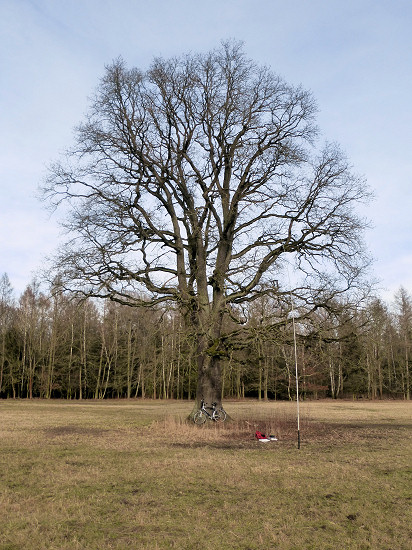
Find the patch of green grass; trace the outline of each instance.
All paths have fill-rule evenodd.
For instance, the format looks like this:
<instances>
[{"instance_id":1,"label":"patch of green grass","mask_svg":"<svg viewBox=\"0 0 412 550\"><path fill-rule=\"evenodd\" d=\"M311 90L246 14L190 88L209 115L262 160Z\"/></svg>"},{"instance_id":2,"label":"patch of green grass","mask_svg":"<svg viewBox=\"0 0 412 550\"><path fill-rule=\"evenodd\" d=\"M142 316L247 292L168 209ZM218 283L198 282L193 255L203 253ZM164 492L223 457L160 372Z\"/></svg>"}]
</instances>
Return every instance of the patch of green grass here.
<instances>
[{"instance_id":1,"label":"patch of green grass","mask_svg":"<svg viewBox=\"0 0 412 550\"><path fill-rule=\"evenodd\" d=\"M295 410L292 403L231 402L225 405L233 421L224 425L209 424L199 427L185 421L192 405L184 402L122 401L70 403L33 401L2 401L0 405L0 510L0 549L168 549L293 549L409 549L411 537L411 405L405 402L357 403L312 402L302 404L302 448L297 450ZM256 429L277 434L280 441L263 444L253 438Z\"/></svg>"}]
</instances>

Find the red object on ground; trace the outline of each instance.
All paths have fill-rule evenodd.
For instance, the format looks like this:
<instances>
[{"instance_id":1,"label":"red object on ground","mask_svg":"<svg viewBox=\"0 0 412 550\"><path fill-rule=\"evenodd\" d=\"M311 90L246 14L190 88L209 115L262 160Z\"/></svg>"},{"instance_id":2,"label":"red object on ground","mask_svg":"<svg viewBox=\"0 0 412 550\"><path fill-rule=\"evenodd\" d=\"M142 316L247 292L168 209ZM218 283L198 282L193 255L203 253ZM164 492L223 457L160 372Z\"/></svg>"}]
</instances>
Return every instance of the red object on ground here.
<instances>
[{"instance_id":1,"label":"red object on ground","mask_svg":"<svg viewBox=\"0 0 412 550\"><path fill-rule=\"evenodd\" d=\"M260 433L262 432L256 431L255 435L258 440L262 442L271 441L265 436L267 435Z\"/></svg>"}]
</instances>

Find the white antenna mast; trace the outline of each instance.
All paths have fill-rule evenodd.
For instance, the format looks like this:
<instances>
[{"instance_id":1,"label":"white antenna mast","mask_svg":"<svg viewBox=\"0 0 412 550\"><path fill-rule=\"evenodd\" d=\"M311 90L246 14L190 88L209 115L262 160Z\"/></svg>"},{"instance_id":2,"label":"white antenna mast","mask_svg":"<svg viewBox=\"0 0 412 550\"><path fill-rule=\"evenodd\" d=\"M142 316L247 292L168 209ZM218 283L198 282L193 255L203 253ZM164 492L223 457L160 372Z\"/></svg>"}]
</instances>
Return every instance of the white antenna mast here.
<instances>
[{"instance_id":1,"label":"white antenna mast","mask_svg":"<svg viewBox=\"0 0 412 550\"><path fill-rule=\"evenodd\" d=\"M292 317L293 330L294 344L295 368L296 388L297 415L297 431L298 445L298 449L300 449L300 421L299 398L299 388L298 369L297 346L296 336L295 315L296 314L291 287L291 283L289 270L287 266L287 271L289 283L290 291L290 295L292 311L289 313Z\"/></svg>"},{"instance_id":2,"label":"white antenna mast","mask_svg":"<svg viewBox=\"0 0 412 550\"><path fill-rule=\"evenodd\" d=\"M291 313L292 317L293 330L294 342L295 369L296 385L296 391L297 413L297 429L298 445L298 449L300 449L300 422L299 399L299 388L298 369L297 348L296 335L295 316L295 312L292 295L292 292L290 292L292 309Z\"/></svg>"}]
</instances>

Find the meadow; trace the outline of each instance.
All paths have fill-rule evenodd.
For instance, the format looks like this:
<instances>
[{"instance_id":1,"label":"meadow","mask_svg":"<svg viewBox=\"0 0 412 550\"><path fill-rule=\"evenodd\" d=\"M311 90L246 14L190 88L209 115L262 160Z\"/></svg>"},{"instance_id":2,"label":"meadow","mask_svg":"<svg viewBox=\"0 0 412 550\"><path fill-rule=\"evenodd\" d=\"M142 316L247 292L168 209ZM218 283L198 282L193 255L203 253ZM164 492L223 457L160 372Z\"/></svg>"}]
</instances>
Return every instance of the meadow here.
<instances>
[{"instance_id":1,"label":"meadow","mask_svg":"<svg viewBox=\"0 0 412 550\"><path fill-rule=\"evenodd\" d=\"M224 403L232 421L219 425L210 423L200 427L186 421L193 404L188 402L139 400L105 401L77 401L3 400L0 404L0 550L83 549L245 549L341 549L405 550L410 548L412 517L412 403L404 401L314 401L301 403L301 449L297 448L295 403L283 402L230 401ZM260 443L254 437L256 429L278 436L277 442Z\"/></svg>"}]
</instances>

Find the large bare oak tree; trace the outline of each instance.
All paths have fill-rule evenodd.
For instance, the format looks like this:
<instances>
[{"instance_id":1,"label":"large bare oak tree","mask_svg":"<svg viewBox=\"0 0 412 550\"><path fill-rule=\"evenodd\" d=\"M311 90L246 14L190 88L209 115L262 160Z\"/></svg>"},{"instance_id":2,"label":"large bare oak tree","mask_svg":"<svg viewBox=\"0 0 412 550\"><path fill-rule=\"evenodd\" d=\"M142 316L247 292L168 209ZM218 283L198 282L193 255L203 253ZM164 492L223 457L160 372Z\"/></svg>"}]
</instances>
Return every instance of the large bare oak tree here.
<instances>
[{"instance_id":1,"label":"large bare oak tree","mask_svg":"<svg viewBox=\"0 0 412 550\"><path fill-rule=\"evenodd\" d=\"M153 304L168 301L176 302L194 335L197 349L198 399L221 402L220 364L223 353L222 324L226 313L235 317L240 308L263 294L283 292L278 285L285 261L293 265L292 284L295 298L314 308L357 284L367 262L362 245L363 220L354 213L356 203L366 197L365 181L353 174L344 156L335 144L316 149L315 103L309 91L289 85L267 67L261 67L247 58L240 44L229 42L205 55L187 55L169 60L155 59L147 72L127 68L121 58L108 66L95 95L86 121L77 129L76 142L65 160L52 166L44 191L50 204L63 204L66 212L65 225L71 237L54 259L61 283L68 288L130 305Z\"/></svg>"}]
</instances>

